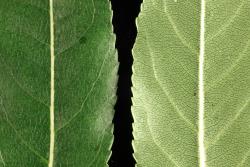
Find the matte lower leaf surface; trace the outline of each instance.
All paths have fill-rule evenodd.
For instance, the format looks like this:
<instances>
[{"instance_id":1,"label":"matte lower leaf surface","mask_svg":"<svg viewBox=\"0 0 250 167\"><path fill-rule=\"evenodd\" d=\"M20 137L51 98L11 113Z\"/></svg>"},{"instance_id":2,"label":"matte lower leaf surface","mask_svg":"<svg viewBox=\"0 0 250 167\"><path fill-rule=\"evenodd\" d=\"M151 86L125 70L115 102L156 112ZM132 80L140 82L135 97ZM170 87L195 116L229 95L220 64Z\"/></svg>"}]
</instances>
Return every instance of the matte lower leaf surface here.
<instances>
[{"instance_id":1,"label":"matte lower leaf surface","mask_svg":"<svg viewBox=\"0 0 250 167\"><path fill-rule=\"evenodd\" d=\"M134 123L133 127L135 156L138 167L175 167L246 167L250 165L250 131L249 127L250 117L250 50L249 46L250 34L250 0L230 1L194 0L190 1L176 0L145 0L142 5L140 14L137 20L138 35L133 52L134 56L133 75L133 111Z\"/></svg>"},{"instance_id":2,"label":"matte lower leaf surface","mask_svg":"<svg viewBox=\"0 0 250 167\"><path fill-rule=\"evenodd\" d=\"M7 167L59 167L106 166L110 154L111 144L113 139L112 128L113 107L115 100L115 92L117 73L117 60L111 23L111 9L109 1L91 0L76 1L62 0L1 0L0 5L0 166Z\"/></svg>"}]
</instances>

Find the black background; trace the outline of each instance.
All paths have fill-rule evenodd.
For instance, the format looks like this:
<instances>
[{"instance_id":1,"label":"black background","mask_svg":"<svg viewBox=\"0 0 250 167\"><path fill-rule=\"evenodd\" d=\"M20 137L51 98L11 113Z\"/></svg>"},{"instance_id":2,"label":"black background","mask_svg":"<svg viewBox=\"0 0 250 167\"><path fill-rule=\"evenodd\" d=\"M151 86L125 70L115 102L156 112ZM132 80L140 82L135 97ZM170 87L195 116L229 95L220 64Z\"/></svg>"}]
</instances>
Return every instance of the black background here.
<instances>
[{"instance_id":1,"label":"black background","mask_svg":"<svg viewBox=\"0 0 250 167\"><path fill-rule=\"evenodd\" d=\"M118 51L118 59L120 63L118 74L119 74L117 94L117 101L115 107L115 115L113 120L114 126L114 140L112 148L112 154L110 159L108 163L110 167L135 167L135 161L133 157L132 138L133 140L132 131L132 124L133 120L130 109L132 104L131 100L132 94L131 90L132 82L131 84L132 67L133 59L131 51L133 47L137 33L135 21L139 13L140 9L141 0L111 0L112 7L113 13L113 24L114 32L116 35L116 47Z\"/></svg>"}]
</instances>

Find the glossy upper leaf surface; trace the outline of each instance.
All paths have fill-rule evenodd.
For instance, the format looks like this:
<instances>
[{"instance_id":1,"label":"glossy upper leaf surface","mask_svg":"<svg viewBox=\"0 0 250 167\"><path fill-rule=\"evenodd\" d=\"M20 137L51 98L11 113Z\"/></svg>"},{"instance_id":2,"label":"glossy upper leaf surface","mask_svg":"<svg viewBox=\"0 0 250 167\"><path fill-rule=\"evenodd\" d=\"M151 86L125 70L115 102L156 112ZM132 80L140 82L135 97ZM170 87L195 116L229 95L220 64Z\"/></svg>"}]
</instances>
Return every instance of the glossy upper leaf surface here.
<instances>
[{"instance_id":1,"label":"glossy upper leaf surface","mask_svg":"<svg viewBox=\"0 0 250 167\"><path fill-rule=\"evenodd\" d=\"M59 167L106 166L110 151L113 138L112 129L113 106L115 101L115 91L117 74L117 60L111 23L112 12L108 0L53 0L55 58L55 133L54 166ZM13 167L43 167L48 166L50 139L50 77L51 73L50 54L50 15L49 0L0 0L0 7L0 166Z\"/></svg>"},{"instance_id":2,"label":"glossy upper leaf surface","mask_svg":"<svg viewBox=\"0 0 250 167\"><path fill-rule=\"evenodd\" d=\"M180 0L145 0L142 5L140 14L137 20L138 35L133 52L134 56L133 75L133 93L134 139L133 143L138 167L151 167L155 166L164 167L192 167L199 166L199 160L198 131L199 127L198 120L199 108L198 77L199 66L201 1L197 0L186 1ZM206 163L206 167L246 167L250 165L250 83L250 18L250 0L235 1L225 0L219 1L205 0L205 49L204 76L205 113L204 122Z\"/></svg>"}]
</instances>

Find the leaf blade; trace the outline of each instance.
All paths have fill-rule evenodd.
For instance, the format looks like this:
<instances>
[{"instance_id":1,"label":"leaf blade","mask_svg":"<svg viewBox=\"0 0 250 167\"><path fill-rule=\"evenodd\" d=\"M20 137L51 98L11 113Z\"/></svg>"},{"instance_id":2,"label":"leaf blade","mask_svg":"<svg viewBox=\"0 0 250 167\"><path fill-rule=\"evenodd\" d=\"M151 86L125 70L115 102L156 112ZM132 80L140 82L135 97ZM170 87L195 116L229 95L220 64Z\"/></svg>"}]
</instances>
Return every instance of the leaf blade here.
<instances>
[{"instance_id":1,"label":"leaf blade","mask_svg":"<svg viewBox=\"0 0 250 167\"><path fill-rule=\"evenodd\" d=\"M184 2L164 1L166 4L160 1L144 1L139 18L137 19L138 35L135 46L133 50L134 55L133 78L133 105L132 110L134 118L134 142L135 156L138 166L153 166L153 164L158 164L158 166L193 166L198 162L197 143L197 122L195 118L197 118L197 99L194 95L197 91L197 73L198 66L197 53L199 42L199 32L192 31L194 35L188 34L187 29L191 29L199 26L199 18L190 18L197 24L191 24L187 18L183 24L185 28L181 27L177 20L189 17L177 12L179 7L184 11L191 11L188 7L196 8L193 6L199 6L194 2ZM180 149L185 149L185 155ZM160 154L157 148L161 148ZM181 74L182 78L178 78Z\"/></svg>"},{"instance_id":2,"label":"leaf blade","mask_svg":"<svg viewBox=\"0 0 250 167\"><path fill-rule=\"evenodd\" d=\"M55 131L54 166L106 166L110 151L111 143L113 139L112 128L113 107L115 100L115 92L117 65L117 61L111 22L111 9L108 1L95 1L88 0L71 2L54 0L55 51ZM0 2L0 32L2 40L0 41L1 71L0 75L1 79L0 84L1 105L0 132L1 139L0 146L1 156L7 166L48 166L50 135L49 111L50 103L50 44L49 1L35 1L37 2L11 0L7 2ZM18 157L14 161L12 157Z\"/></svg>"},{"instance_id":3,"label":"leaf blade","mask_svg":"<svg viewBox=\"0 0 250 167\"><path fill-rule=\"evenodd\" d=\"M141 13L137 20L138 35L134 49L133 82L133 104L132 111L134 119L134 139L133 144L138 166L172 166L245 166L249 166L249 132L248 128L249 118L248 110L249 106L249 37L249 1L232 2L224 1L217 2L213 1L206 1L205 9L205 46L203 83L205 96L204 109L204 139L205 155L207 159L203 165L198 162L199 157L198 150L200 150L198 142L189 142L193 138L198 139L198 131L191 133L189 129L183 130L186 120L173 116L174 108L173 103L169 103L166 93L180 110L186 118L192 122L195 128L199 129L198 118L199 109L198 82L199 60L198 54L191 51L200 50L200 22L201 10L200 1L148 1L143 2ZM165 10L169 13L164 14Z\"/></svg>"}]
</instances>

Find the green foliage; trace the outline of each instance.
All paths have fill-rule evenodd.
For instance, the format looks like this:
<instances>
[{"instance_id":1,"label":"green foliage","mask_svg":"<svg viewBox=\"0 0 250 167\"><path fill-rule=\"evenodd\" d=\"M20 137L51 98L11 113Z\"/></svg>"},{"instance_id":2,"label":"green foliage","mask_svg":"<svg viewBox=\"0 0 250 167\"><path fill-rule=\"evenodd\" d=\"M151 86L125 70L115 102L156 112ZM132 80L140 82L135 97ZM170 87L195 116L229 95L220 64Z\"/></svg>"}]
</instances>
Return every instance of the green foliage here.
<instances>
[{"instance_id":1,"label":"green foliage","mask_svg":"<svg viewBox=\"0 0 250 167\"><path fill-rule=\"evenodd\" d=\"M198 118L199 110L199 78L198 73L200 42L200 28L201 6L200 1L194 0L189 1L183 0L144 0L139 17L137 21L138 35L134 49L133 82L133 92L134 140L133 144L138 167L162 167L166 166L191 167L199 166L198 140L199 124ZM205 139L206 167L246 167L250 165L250 92L250 27L250 1L246 0L234 1L220 0L222 1L205 0L205 51L204 74L205 115L204 119L205 125Z\"/></svg>"},{"instance_id":2,"label":"green foliage","mask_svg":"<svg viewBox=\"0 0 250 167\"><path fill-rule=\"evenodd\" d=\"M117 66L117 60L111 23L112 16L109 1L78 0L74 1L64 0L54 0L53 4L55 48L55 118L55 133L54 166L61 167L106 166L110 151L113 138L112 129L113 106L115 101L115 94ZM50 57L50 15L49 0L0 0L0 123L0 166L7 167L48 167L50 142L50 79L51 71Z\"/></svg>"}]
</instances>

